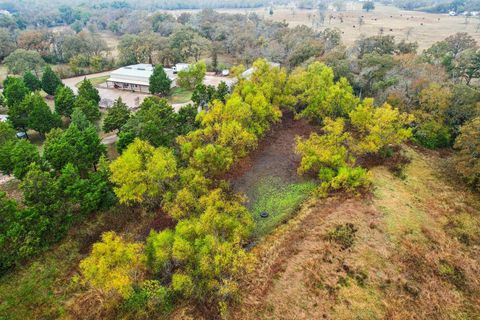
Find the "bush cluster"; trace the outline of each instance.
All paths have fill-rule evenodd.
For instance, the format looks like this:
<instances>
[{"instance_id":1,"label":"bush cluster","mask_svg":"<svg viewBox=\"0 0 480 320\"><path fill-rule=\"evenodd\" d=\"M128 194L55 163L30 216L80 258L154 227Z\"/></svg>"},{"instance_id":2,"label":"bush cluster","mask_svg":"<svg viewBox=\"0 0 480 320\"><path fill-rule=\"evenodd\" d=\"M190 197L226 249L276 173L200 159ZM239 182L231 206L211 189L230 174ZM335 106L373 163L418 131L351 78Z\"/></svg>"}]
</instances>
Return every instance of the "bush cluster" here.
<instances>
[{"instance_id":1,"label":"bush cluster","mask_svg":"<svg viewBox=\"0 0 480 320\"><path fill-rule=\"evenodd\" d=\"M297 99L291 99L299 117L304 117L316 123L323 123L322 134L312 133L308 139L297 138L297 153L302 157L298 173L303 174L309 172L315 173L320 181L319 194L323 196L334 190L342 190L350 192L370 184L369 176L367 170L356 166L356 157L368 155L377 155L382 156L389 153L393 146L401 143L411 137L413 131L407 126L414 120L413 116L403 113L386 103L379 107L374 107L374 100L368 98L361 101L352 94L352 89L344 77L335 84L332 69L320 63L314 63L305 69L298 69L289 80L289 89Z\"/></svg>"}]
</instances>

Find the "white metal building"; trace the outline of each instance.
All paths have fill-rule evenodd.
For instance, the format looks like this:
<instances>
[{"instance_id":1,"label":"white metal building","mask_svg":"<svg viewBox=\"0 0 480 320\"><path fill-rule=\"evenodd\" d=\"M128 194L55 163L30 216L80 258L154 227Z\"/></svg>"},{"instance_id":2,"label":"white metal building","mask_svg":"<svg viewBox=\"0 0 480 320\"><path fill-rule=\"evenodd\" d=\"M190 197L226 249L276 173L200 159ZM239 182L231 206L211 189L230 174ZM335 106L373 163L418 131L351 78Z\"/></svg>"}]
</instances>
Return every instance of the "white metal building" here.
<instances>
[{"instance_id":1,"label":"white metal building","mask_svg":"<svg viewBox=\"0 0 480 320\"><path fill-rule=\"evenodd\" d=\"M126 66L113 71L110 75L109 79L106 81L107 87L111 88L149 93L149 81L150 77L153 73L154 67L150 64L138 64L136 65ZM165 68L166 75L174 82L174 74L172 69Z\"/></svg>"}]
</instances>

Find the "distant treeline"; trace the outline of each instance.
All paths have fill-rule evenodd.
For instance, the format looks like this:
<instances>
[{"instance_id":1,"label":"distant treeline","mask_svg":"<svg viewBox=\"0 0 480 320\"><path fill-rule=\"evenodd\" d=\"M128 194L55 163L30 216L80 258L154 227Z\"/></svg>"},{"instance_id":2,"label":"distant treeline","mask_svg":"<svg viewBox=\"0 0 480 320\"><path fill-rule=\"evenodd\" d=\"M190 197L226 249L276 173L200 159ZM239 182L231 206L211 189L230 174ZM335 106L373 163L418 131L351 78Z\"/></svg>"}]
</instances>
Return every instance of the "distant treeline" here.
<instances>
[{"instance_id":1,"label":"distant treeline","mask_svg":"<svg viewBox=\"0 0 480 320\"><path fill-rule=\"evenodd\" d=\"M474 11L480 11L480 0L394 0L382 1L386 3L392 4L403 9L409 10L413 10L429 12L434 13L447 13L451 11L458 13Z\"/></svg>"},{"instance_id":2,"label":"distant treeline","mask_svg":"<svg viewBox=\"0 0 480 320\"><path fill-rule=\"evenodd\" d=\"M25 29L29 27L38 28L48 28L67 24L70 25L78 20L77 25L81 23L84 25L93 17L104 17L109 20L135 12L149 12L159 10L206 9L225 8L256 8L264 6L267 8L274 4L278 5L287 3L287 0L171 0L152 1L150 0L111 0L86 2L82 0L5 0L0 2L0 10L6 10L12 14L0 14L0 28L12 29Z\"/></svg>"},{"instance_id":3,"label":"distant treeline","mask_svg":"<svg viewBox=\"0 0 480 320\"><path fill-rule=\"evenodd\" d=\"M270 4L287 4L288 0L277 0L273 1L269 0L162 0L158 1L144 0L140 0L136 1L132 0L96 1L92 4L87 4L81 0L55 0L51 1L45 0L8 0L0 3L0 9L7 10L13 13L21 10L21 8L26 6L31 7L58 7L64 5L79 7L89 7L97 9L113 8L114 9L164 9L168 10L185 9L225 8L253 8L272 5Z\"/></svg>"}]
</instances>

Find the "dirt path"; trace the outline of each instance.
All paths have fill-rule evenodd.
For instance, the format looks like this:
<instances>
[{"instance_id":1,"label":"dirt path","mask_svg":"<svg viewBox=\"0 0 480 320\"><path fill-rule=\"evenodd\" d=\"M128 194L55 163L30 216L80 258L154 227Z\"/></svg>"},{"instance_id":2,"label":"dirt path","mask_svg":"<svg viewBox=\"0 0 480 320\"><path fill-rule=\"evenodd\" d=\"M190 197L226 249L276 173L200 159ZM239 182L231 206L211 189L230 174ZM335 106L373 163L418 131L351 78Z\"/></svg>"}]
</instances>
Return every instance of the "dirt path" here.
<instances>
[{"instance_id":1,"label":"dirt path","mask_svg":"<svg viewBox=\"0 0 480 320\"><path fill-rule=\"evenodd\" d=\"M401 180L382 167L372 168L374 187L372 197L348 197L341 195L324 200L313 200L305 205L299 214L258 245L253 251L258 259L254 272L246 277L241 290L244 294L242 302L233 312L231 319L460 319L480 319L480 257L480 196L447 182L436 165L444 161L435 156L428 156L409 149L409 154L413 159L406 172L407 180ZM350 232L339 232L334 228L351 224ZM348 239L352 239L351 246L344 246Z\"/></svg>"}]
</instances>

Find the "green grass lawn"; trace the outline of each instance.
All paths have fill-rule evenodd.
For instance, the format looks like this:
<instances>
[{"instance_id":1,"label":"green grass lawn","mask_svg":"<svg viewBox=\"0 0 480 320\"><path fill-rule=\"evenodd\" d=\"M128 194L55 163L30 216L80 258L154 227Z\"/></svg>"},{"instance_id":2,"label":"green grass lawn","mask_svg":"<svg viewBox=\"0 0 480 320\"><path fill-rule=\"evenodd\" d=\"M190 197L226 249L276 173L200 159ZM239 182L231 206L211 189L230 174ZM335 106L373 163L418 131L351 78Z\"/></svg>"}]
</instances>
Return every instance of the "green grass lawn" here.
<instances>
[{"instance_id":1,"label":"green grass lawn","mask_svg":"<svg viewBox=\"0 0 480 320\"><path fill-rule=\"evenodd\" d=\"M175 104L186 103L190 101L192 96L193 91L178 87L176 87L172 89L170 97L168 98L168 102L171 104Z\"/></svg>"},{"instance_id":2,"label":"green grass lawn","mask_svg":"<svg viewBox=\"0 0 480 320\"><path fill-rule=\"evenodd\" d=\"M109 77L109 75L105 75L107 76L103 76L87 79L93 84L91 85L96 86L106 82L106 81ZM82 81L81 81L75 85L78 89L80 86Z\"/></svg>"},{"instance_id":3,"label":"green grass lawn","mask_svg":"<svg viewBox=\"0 0 480 320\"><path fill-rule=\"evenodd\" d=\"M293 183L284 183L281 179L273 177L268 177L259 181L254 191L250 206L254 219L256 223L255 236L261 237L269 233L277 226L290 218L293 213L297 210L304 200L308 198L317 185L312 181L308 181ZM263 212L268 213L268 217L263 218L259 215Z\"/></svg>"}]
</instances>

